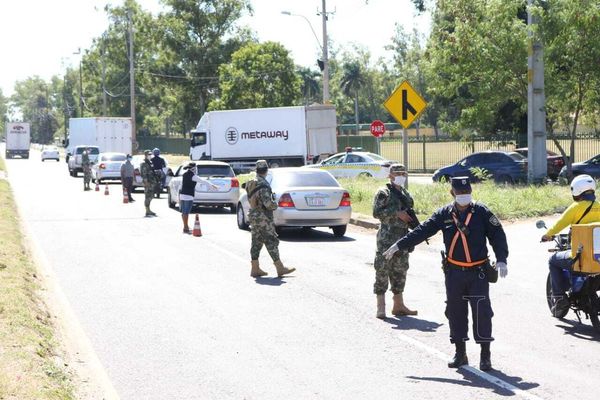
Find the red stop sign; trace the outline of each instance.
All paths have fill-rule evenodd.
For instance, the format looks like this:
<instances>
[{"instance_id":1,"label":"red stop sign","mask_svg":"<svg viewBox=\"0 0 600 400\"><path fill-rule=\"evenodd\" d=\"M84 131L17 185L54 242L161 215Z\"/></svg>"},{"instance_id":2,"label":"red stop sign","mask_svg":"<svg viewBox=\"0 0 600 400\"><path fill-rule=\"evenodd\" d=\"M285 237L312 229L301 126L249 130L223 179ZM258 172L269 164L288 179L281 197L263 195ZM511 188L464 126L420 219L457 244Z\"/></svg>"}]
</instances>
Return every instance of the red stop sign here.
<instances>
[{"instance_id":1,"label":"red stop sign","mask_svg":"<svg viewBox=\"0 0 600 400\"><path fill-rule=\"evenodd\" d=\"M376 120L371 123L370 127L370 131L373 136L377 137L381 137L384 135L385 131L385 126L383 122L379 120Z\"/></svg>"}]
</instances>

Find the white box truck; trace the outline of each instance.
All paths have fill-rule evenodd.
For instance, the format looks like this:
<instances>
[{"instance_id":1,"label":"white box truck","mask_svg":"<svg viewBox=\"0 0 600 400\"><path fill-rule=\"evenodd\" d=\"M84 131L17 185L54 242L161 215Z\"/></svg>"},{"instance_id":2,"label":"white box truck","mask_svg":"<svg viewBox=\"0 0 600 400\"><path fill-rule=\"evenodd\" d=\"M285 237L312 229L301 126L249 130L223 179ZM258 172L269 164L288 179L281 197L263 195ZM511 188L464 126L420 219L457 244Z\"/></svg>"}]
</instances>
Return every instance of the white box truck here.
<instances>
[{"instance_id":1,"label":"white box truck","mask_svg":"<svg viewBox=\"0 0 600 400\"><path fill-rule=\"evenodd\" d=\"M334 105L305 106L217 111L206 112L201 118L196 128L192 133L190 156L191 160L215 160L227 162L237 171L251 171L257 159L266 159L271 167L299 166L317 162L320 158L337 152L336 125L336 113Z\"/></svg>"},{"instance_id":2,"label":"white box truck","mask_svg":"<svg viewBox=\"0 0 600 400\"><path fill-rule=\"evenodd\" d=\"M11 122L6 124L6 139L5 156L7 159L15 156L19 156L26 159L29 158L30 144L31 137L30 132L30 124L26 122Z\"/></svg>"},{"instance_id":3,"label":"white box truck","mask_svg":"<svg viewBox=\"0 0 600 400\"><path fill-rule=\"evenodd\" d=\"M119 152L127 154L131 154L132 150L132 129L131 118L107 117L90 117L88 118L73 118L69 119L69 134L65 143L66 155L66 161L69 167L69 170L72 175L82 171L82 167L80 164L80 157L74 157L77 146L92 146L97 147L100 153L105 152Z\"/></svg>"}]
</instances>

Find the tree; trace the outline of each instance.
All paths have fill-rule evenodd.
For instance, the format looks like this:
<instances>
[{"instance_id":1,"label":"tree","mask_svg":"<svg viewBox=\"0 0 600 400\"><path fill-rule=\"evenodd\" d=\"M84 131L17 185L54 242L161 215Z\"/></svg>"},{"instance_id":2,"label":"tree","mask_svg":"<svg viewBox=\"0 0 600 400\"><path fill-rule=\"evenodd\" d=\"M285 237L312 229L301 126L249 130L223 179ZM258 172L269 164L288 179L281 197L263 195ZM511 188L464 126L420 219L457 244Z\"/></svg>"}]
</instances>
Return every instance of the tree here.
<instances>
[{"instance_id":1,"label":"tree","mask_svg":"<svg viewBox=\"0 0 600 400\"><path fill-rule=\"evenodd\" d=\"M209 108L213 110L289 106L296 104L301 95L300 88L302 79L296 74L294 64L290 57L288 52L281 44L273 42L260 43L250 43L241 48L232 55L230 63L222 65L219 70L219 82L220 98L212 102Z\"/></svg>"},{"instance_id":2,"label":"tree","mask_svg":"<svg viewBox=\"0 0 600 400\"><path fill-rule=\"evenodd\" d=\"M11 104L20 111L23 121L27 121L31 123L31 131L32 141L44 144L52 142L53 136L58 126L58 121L55 114L56 109L53 103L55 99L54 94L50 92L50 86L38 76L15 82L14 93L11 97Z\"/></svg>"},{"instance_id":3,"label":"tree","mask_svg":"<svg viewBox=\"0 0 600 400\"><path fill-rule=\"evenodd\" d=\"M297 73L301 79L301 85L302 101L306 106L313 102L319 102L322 95L321 87L321 83L319 78L321 75L319 72L305 67L297 67Z\"/></svg>"},{"instance_id":4,"label":"tree","mask_svg":"<svg viewBox=\"0 0 600 400\"><path fill-rule=\"evenodd\" d=\"M359 115L358 106L359 92L365 84L365 78L359 62L355 60L345 63L342 68L343 72L341 83L340 83L342 91L346 96L354 98L355 119L355 123L357 127L357 135L359 128Z\"/></svg>"},{"instance_id":5,"label":"tree","mask_svg":"<svg viewBox=\"0 0 600 400\"><path fill-rule=\"evenodd\" d=\"M600 8L597 1L579 0L549 0L544 8L538 7L533 11L539 16L541 23L541 39L544 43L546 75L547 123L549 136L553 139L567 163L568 177L572 176L571 164L575 157L575 142L577 130L582 116L587 113L591 115L596 113L600 105L598 90L600 86L600 69L598 65L600 58ZM554 132L557 128L566 129L570 139L569 157L556 138Z\"/></svg>"},{"instance_id":6,"label":"tree","mask_svg":"<svg viewBox=\"0 0 600 400\"><path fill-rule=\"evenodd\" d=\"M8 100L3 94L2 90L0 88L0 135L4 135L5 129L5 121L7 120L8 106Z\"/></svg>"}]
</instances>

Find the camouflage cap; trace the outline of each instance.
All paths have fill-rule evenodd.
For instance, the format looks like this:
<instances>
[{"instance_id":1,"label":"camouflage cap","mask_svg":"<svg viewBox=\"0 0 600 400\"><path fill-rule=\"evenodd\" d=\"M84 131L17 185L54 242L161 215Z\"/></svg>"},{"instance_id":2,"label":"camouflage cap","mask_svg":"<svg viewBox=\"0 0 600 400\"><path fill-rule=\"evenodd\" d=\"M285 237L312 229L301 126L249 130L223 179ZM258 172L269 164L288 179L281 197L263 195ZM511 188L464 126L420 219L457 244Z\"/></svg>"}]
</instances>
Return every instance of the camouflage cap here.
<instances>
[{"instance_id":1,"label":"camouflage cap","mask_svg":"<svg viewBox=\"0 0 600 400\"><path fill-rule=\"evenodd\" d=\"M395 163L391 165L389 169L389 173L392 174L406 172L406 169L404 165L399 163Z\"/></svg>"},{"instance_id":2,"label":"camouflage cap","mask_svg":"<svg viewBox=\"0 0 600 400\"><path fill-rule=\"evenodd\" d=\"M256 163L256 169L264 169L268 168L268 164L266 160L258 160Z\"/></svg>"},{"instance_id":3,"label":"camouflage cap","mask_svg":"<svg viewBox=\"0 0 600 400\"><path fill-rule=\"evenodd\" d=\"M150 155L152 154L151 150L144 150L144 155Z\"/></svg>"}]
</instances>

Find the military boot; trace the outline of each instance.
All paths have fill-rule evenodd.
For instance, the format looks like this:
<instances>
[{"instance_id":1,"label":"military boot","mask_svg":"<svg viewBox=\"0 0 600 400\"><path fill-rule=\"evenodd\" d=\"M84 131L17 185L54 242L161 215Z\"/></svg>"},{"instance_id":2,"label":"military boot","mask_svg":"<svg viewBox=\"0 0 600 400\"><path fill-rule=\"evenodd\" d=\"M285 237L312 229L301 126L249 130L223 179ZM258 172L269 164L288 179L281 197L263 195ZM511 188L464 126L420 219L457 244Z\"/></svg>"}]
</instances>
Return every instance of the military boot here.
<instances>
[{"instance_id":1,"label":"military boot","mask_svg":"<svg viewBox=\"0 0 600 400\"><path fill-rule=\"evenodd\" d=\"M276 268L278 276L279 277L283 277L281 276L289 274L295 271L297 269L293 268L289 269L285 267L281 261L282 260L277 260L279 261L275 261L274 264Z\"/></svg>"},{"instance_id":2,"label":"military boot","mask_svg":"<svg viewBox=\"0 0 600 400\"><path fill-rule=\"evenodd\" d=\"M258 260L251 260L251 277L260 277L268 275L268 273L260 269Z\"/></svg>"},{"instance_id":3,"label":"military boot","mask_svg":"<svg viewBox=\"0 0 600 400\"><path fill-rule=\"evenodd\" d=\"M147 218L149 216L156 216L156 213L152 212L149 207L146 207L146 214Z\"/></svg>"},{"instance_id":4,"label":"military boot","mask_svg":"<svg viewBox=\"0 0 600 400\"><path fill-rule=\"evenodd\" d=\"M452 360L448 364L448 368L458 368L461 366L468 364L468 360L466 352L466 345L464 341L460 341L455 343L456 351L454 356Z\"/></svg>"},{"instance_id":5,"label":"military boot","mask_svg":"<svg viewBox=\"0 0 600 400\"><path fill-rule=\"evenodd\" d=\"M377 297L377 309L376 318L380 319L384 319L386 318L385 305L385 294L378 294Z\"/></svg>"},{"instance_id":6,"label":"military boot","mask_svg":"<svg viewBox=\"0 0 600 400\"><path fill-rule=\"evenodd\" d=\"M480 366L480 370L483 371L488 371L492 369L491 359L490 344L489 342L485 343L481 343Z\"/></svg>"},{"instance_id":7,"label":"military boot","mask_svg":"<svg viewBox=\"0 0 600 400\"><path fill-rule=\"evenodd\" d=\"M404 294L400 293L399 294L395 294L393 297L394 302L392 310L392 314L395 316L400 316L417 315L418 313L415 309L415 311L408 309L405 305L403 301L403 295Z\"/></svg>"}]
</instances>

